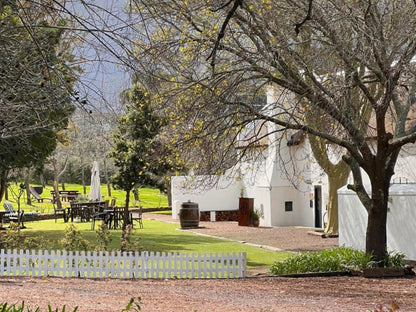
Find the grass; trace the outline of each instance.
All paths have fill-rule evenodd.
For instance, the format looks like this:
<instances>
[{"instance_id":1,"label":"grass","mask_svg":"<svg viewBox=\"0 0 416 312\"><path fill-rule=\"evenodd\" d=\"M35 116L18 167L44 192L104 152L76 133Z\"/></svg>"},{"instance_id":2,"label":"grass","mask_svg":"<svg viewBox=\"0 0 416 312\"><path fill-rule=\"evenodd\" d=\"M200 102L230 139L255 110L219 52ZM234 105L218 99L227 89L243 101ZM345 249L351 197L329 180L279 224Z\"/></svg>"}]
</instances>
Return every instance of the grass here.
<instances>
[{"instance_id":1,"label":"grass","mask_svg":"<svg viewBox=\"0 0 416 312\"><path fill-rule=\"evenodd\" d=\"M158 189L150 188L141 188L139 191L139 197L140 201L138 204L134 199L134 195L130 194L130 206L136 206L139 204L144 207L167 207L168 205L166 194L162 194ZM48 213L53 212L53 206L50 200L45 199L43 203L38 203L37 200L32 200L32 205L26 205L26 195L25 191L20 200L21 208L27 211L36 211L40 213ZM123 206L125 203L125 191L119 190L111 189L111 197L108 196L107 185L101 185L101 193L104 200L116 198L116 206ZM9 201L14 204L15 209L17 209L17 197L13 195L15 194L18 187L19 186L15 184L11 184L12 189L9 193ZM76 190L83 194L84 194L82 185L76 184L65 184L65 190ZM46 186L43 191L40 197L51 197L50 191L53 190L52 186ZM86 191L86 195L82 196L86 198L89 194L90 186L87 186ZM4 198L1 204L5 202ZM65 202L63 206L67 205Z\"/></svg>"},{"instance_id":2,"label":"grass","mask_svg":"<svg viewBox=\"0 0 416 312\"><path fill-rule=\"evenodd\" d=\"M179 230L179 224L168 223L152 220L143 220L144 228L133 231L133 238L140 238L140 244L145 251L164 252L199 253L218 253L247 252L247 264L248 268L270 266L277 261L285 260L290 254L283 252L276 252L249 246L240 243L200 236L187 232ZM60 242L64 236L64 231L68 224L59 219L57 223L53 220L48 220L24 223L28 227L23 231L32 237L39 236L48 240L51 249L63 249ZM140 204L144 207L152 207L167 206L167 198L164 194L160 194L159 190L150 188L144 188L139 190ZM47 200L43 203L37 203L37 200L33 201L31 206L23 204L26 200L24 196L21 199L21 208L27 211L37 211L41 213L49 212L53 212L53 205ZM111 197L107 196L107 187L103 184L101 188L104 199L117 198L116 204L121 207L125 202L125 192L120 190L112 190ZM91 230L91 223L76 223L76 225L86 239L92 244L95 242L96 238L95 232ZM120 249L121 230L111 230L111 235L112 241L109 249ZM83 189L81 185L71 184L66 184L65 190L77 190L83 194ZM41 195L42 197L46 197L50 196L51 186L47 186ZM16 201L10 192L9 198L17 209ZM155 213L167 214L171 214L171 211L163 211ZM136 205L132 194L131 199L132 206ZM85 192L89 195L89 186Z\"/></svg>"},{"instance_id":3,"label":"grass","mask_svg":"<svg viewBox=\"0 0 416 312\"><path fill-rule=\"evenodd\" d=\"M145 251L164 252L197 253L222 253L243 252L247 252L247 264L248 268L271 266L274 262L286 259L291 254L284 252L276 252L249 246L240 243L196 235L188 232L179 230L179 224L169 223L153 220L144 219L144 229L137 229L133 231L133 238L140 238L140 244ZM30 236L41 236L50 241L50 245L52 249L62 249L62 245L60 241L64 236L64 230L68 224L59 219L57 223L53 220L43 220L45 221L28 222L24 225L28 226L23 232ZM91 230L91 223L76 223L77 228L81 231L84 237L91 243L95 243L95 232ZM112 241L110 247L112 249L119 249L120 245L121 230L111 230Z\"/></svg>"}]
</instances>

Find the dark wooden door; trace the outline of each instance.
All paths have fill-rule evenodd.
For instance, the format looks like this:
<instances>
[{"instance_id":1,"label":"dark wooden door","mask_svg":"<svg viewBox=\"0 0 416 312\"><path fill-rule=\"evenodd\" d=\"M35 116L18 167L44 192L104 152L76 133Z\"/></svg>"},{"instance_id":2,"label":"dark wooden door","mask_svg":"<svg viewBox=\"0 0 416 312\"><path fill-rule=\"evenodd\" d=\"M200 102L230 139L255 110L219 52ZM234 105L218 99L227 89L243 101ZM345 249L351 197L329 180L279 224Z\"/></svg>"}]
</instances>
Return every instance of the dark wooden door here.
<instances>
[{"instance_id":1,"label":"dark wooden door","mask_svg":"<svg viewBox=\"0 0 416 312\"><path fill-rule=\"evenodd\" d=\"M321 186L315 186L314 189L314 196L315 202L314 200L315 206L315 227L317 228L321 228L322 226L322 191Z\"/></svg>"},{"instance_id":2,"label":"dark wooden door","mask_svg":"<svg viewBox=\"0 0 416 312\"><path fill-rule=\"evenodd\" d=\"M250 223L250 217L253 210L254 203L254 199L252 198L239 198L239 202L238 221L238 225L241 226L248 226Z\"/></svg>"}]
</instances>

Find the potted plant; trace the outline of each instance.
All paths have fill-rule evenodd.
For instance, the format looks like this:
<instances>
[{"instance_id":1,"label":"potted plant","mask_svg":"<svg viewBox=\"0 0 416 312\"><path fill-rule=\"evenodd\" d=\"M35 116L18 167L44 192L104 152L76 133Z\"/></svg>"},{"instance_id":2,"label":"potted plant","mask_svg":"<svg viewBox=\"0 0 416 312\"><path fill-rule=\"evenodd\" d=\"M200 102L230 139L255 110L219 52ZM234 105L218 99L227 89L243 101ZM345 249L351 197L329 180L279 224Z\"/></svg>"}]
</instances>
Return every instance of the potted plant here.
<instances>
[{"instance_id":1,"label":"potted plant","mask_svg":"<svg viewBox=\"0 0 416 312\"><path fill-rule=\"evenodd\" d=\"M252 210L251 214L251 218L252 224L254 227L258 227L259 225L259 219L263 216L261 210L257 209L253 209L255 210Z\"/></svg>"}]
</instances>

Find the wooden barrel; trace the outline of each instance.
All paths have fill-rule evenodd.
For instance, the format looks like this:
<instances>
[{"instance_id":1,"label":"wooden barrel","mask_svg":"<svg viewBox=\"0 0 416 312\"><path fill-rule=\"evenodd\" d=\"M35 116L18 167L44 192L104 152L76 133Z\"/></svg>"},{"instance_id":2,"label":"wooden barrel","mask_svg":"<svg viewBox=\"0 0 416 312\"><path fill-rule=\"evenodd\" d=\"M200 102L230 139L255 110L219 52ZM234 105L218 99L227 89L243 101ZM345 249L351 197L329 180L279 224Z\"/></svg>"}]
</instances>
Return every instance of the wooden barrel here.
<instances>
[{"instance_id":1,"label":"wooden barrel","mask_svg":"<svg viewBox=\"0 0 416 312\"><path fill-rule=\"evenodd\" d=\"M179 211L179 216L181 228L185 229L188 228L195 228L199 226L199 217L200 219L198 204L190 201L186 202L183 202Z\"/></svg>"}]
</instances>

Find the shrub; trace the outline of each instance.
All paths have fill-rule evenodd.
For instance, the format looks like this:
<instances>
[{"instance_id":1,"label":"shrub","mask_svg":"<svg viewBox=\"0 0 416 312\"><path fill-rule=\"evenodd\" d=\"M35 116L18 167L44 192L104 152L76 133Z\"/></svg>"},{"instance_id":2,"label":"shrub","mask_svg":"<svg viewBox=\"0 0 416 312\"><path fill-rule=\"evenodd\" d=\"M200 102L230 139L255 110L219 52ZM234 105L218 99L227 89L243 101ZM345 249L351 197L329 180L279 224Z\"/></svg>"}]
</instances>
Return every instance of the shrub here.
<instances>
[{"instance_id":1,"label":"shrub","mask_svg":"<svg viewBox=\"0 0 416 312\"><path fill-rule=\"evenodd\" d=\"M89 244L87 240L83 237L81 233L73 223L70 224L70 225L66 227L65 232L64 238L61 241L65 250L70 251L85 251L89 248Z\"/></svg>"},{"instance_id":2,"label":"shrub","mask_svg":"<svg viewBox=\"0 0 416 312\"><path fill-rule=\"evenodd\" d=\"M107 225L103 222L101 222L101 223L95 233L96 233L96 240L97 244L95 248L95 251L108 251L109 244L111 243L111 234L109 230Z\"/></svg>"},{"instance_id":3,"label":"shrub","mask_svg":"<svg viewBox=\"0 0 416 312\"><path fill-rule=\"evenodd\" d=\"M27 250L36 249L47 249L49 242L42 237L37 237L27 236L19 229L19 225L15 222L11 222L9 227L6 231L0 234L1 239L0 243L0 247L4 249L29 249Z\"/></svg>"},{"instance_id":4,"label":"shrub","mask_svg":"<svg viewBox=\"0 0 416 312\"><path fill-rule=\"evenodd\" d=\"M32 311L29 307L25 309L25 305L23 301L21 305L17 306L15 304L9 305L6 303L1 303L0 301L0 312L39 312L41 311L39 307L37 307L33 310ZM124 309L121 310L121 312L136 311L141 311L141 305L140 307L141 300L140 296L136 298L132 297L129 302ZM67 312L65 304L61 309L56 308L54 311L50 305L48 305L48 312ZM72 312L76 312L78 309L78 307L75 307L72 311Z\"/></svg>"},{"instance_id":5,"label":"shrub","mask_svg":"<svg viewBox=\"0 0 416 312\"><path fill-rule=\"evenodd\" d=\"M133 228L131 224L130 224L125 227L122 232L121 243L121 251L139 251L140 249L139 239L133 240L133 242L131 236Z\"/></svg>"},{"instance_id":6,"label":"shrub","mask_svg":"<svg viewBox=\"0 0 416 312\"><path fill-rule=\"evenodd\" d=\"M137 297L137 300L136 298L132 297L129 302L126 306L121 312L136 311L141 311L141 305L140 307L141 299L140 297Z\"/></svg>"},{"instance_id":7,"label":"shrub","mask_svg":"<svg viewBox=\"0 0 416 312\"><path fill-rule=\"evenodd\" d=\"M403 253L393 252L388 254L385 260L384 267L404 268L406 265L405 256Z\"/></svg>"},{"instance_id":8,"label":"shrub","mask_svg":"<svg viewBox=\"0 0 416 312\"><path fill-rule=\"evenodd\" d=\"M293 274L311 272L330 272L350 270L352 269L359 270L373 266L374 264L371 259L371 256L362 251L358 251L350 248L341 247L315 252L308 252L299 254L291 257L281 262L277 262L273 264L270 270L271 273L276 275Z\"/></svg>"}]
</instances>

